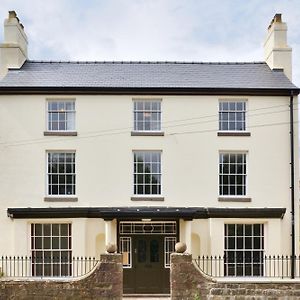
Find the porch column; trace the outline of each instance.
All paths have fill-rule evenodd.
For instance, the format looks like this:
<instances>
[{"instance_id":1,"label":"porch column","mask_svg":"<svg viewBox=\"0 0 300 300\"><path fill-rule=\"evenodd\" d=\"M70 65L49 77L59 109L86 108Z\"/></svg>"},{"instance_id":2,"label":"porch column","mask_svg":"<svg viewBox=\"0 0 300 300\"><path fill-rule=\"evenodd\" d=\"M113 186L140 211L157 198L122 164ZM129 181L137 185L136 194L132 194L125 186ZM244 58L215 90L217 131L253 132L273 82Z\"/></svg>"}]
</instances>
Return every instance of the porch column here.
<instances>
[{"instance_id":1,"label":"porch column","mask_svg":"<svg viewBox=\"0 0 300 300\"><path fill-rule=\"evenodd\" d=\"M109 243L117 245L116 232L117 228L116 223L117 225L116 219L112 219L114 220L105 220L105 245L109 244Z\"/></svg>"},{"instance_id":2,"label":"porch column","mask_svg":"<svg viewBox=\"0 0 300 300\"><path fill-rule=\"evenodd\" d=\"M185 221L185 241L187 248L187 252L191 254L192 249L191 245L192 235L192 221Z\"/></svg>"}]
</instances>

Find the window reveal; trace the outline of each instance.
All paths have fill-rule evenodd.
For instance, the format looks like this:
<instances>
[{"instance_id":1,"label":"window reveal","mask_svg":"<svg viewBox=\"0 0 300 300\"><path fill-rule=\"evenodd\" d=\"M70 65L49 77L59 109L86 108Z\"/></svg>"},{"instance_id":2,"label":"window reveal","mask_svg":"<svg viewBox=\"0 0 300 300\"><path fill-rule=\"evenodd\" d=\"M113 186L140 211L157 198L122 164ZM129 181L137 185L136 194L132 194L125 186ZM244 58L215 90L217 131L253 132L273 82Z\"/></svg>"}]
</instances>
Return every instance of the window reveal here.
<instances>
[{"instance_id":1,"label":"window reveal","mask_svg":"<svg viewBox=\"0 0 300 300\"><path fill-rule=\"evenodd\" d=\"M220 101L219 104L219 130L222 131L245 131L246 129L246 102L244 101Z\"/></svg>"},{"instance_id":2,"label":"window reveal","mask_svg":"<svg viewBox=\"0 0 300 300\"><path fill-rule=\"evenodd\" d=\"M225 249L224 272L225 276L263 276L263 265L264 243L264 224L225 224Z\"/></svg>"},{"instance_id":3,"label":"window reveal","mask_svg":"<svg viewBox=\"0 0 300 300\"><path fill-rule=\"evenodd\" d=\"M75 186L76 182L75 163L75 152L47 152L47 159L48 167L47 165L48 174L47 172L48 182L48 195L75 195L76 191Z\"/></svg>"},{"instance_id":4,"label":"window reveal","mask_svg":"<svg viewBox=\"0 0 300 300\"><path fill-rule=\"evenodd\" d=\"M134 195L161 195L161 151L135 151L134 154Z\"/></svg>"},{"instance_id":5,"label":"window reveal","mask_svg":"<svg viewBox=\"0 0 300 300\"><path fill-rule=\"evenodd\" d=\"M157 100L148 101L142 100L138 100L134 101L134 130L137 131L160 131L161 129L161 101Z\"/></svg>"},{"instance_id":6,"label":"window reveal","mask_svg":"<svg viewBox=\"0 0 300 300\"><path fill-rule=\"evenodd\" d=\"M72 276L72 258L71 235L71 224L31 224L31 241L32 263L32 276Z\"/></svg>"},{"instance_id":7,"label":"window reveal","mask_svg":"<svg viewBox=\"0 0 300 300\"><path fill-rule=\"evenodd\" d=\"M246 153L220 153L219 158L219 194L222 196L242 196L246 195L246 179L247 175L246 160Z\"/></svg>"},{"instance_id":8,"label":"window reveal","mask_svg":"<svg viewBox=\"0 0 300 300\"><path fill-rule=\"evenodd\" d=\"M48 113L47 111L48 118L48 130L51 131L74 131L75 129L75 101L49 101L48 100L47 105Z\"/></svg>"}]
</instances>

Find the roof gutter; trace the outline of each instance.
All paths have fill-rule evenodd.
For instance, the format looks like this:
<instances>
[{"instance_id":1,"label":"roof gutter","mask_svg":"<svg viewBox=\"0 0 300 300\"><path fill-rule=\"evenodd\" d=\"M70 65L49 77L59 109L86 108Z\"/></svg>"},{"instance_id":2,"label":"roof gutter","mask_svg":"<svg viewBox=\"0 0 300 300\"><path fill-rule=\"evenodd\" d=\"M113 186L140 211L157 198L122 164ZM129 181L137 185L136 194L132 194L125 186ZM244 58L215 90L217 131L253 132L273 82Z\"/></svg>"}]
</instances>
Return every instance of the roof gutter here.
<instances>
[{"instance_id":1,"label":"roof gutter","mask_svg":"<svg viewBox=\"0 0 300 300\"><path fill-rule=\"evenodd\" d=\"M121 95L220 95L261 96L290 96L291 90L294 96L300 94L300 89L296 88L295 89L273 88L202 88L180 87L103 87L72 87L60 86L56 87L52 86L46 87L23 87L19 86L3 87L0 86L0 94L8 95L11 94L63 94L73 94L114 95L118 94Z\"/></svg>"}]
</instances>

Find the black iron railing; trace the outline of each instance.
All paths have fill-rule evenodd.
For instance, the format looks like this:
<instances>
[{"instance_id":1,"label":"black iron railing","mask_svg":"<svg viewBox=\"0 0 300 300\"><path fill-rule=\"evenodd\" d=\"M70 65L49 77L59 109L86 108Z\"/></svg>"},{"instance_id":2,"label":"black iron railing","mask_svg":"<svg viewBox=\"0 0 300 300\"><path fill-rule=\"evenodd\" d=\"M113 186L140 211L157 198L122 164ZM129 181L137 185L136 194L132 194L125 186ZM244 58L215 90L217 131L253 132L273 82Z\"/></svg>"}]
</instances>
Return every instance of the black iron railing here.
<instances>
[{"instance_id":1,"label":"black iron railing","mask_svg":"<svg viewBox=\"0 0 300 300\"><path fill-rule=\"evenodd\" d=\"M93 257L73 257L67 258L57 257L45 258L25 256L2 256L0 259L0 277L79 277L84 275L92 271L95 267L100 260Z\"/></svg>"},{"instance_id":2,"label":"black iron railing","mask_svg":"<svg viewBox=\"0 0 300 300\"><path fill-rule=\"evenodd\" d=\"M270 278L280 278L284 279L291 278L292 272L292 261L294 261L295 278L300 278L300 256L270 255L263 255L258 259L250 261L246 259L240 260L234 260L227 258L224 256L199 256L193 260L198 268L204 273L209 276L214 277L254 277L259 278L263 277Z\"/></svg>"}]
</instances>

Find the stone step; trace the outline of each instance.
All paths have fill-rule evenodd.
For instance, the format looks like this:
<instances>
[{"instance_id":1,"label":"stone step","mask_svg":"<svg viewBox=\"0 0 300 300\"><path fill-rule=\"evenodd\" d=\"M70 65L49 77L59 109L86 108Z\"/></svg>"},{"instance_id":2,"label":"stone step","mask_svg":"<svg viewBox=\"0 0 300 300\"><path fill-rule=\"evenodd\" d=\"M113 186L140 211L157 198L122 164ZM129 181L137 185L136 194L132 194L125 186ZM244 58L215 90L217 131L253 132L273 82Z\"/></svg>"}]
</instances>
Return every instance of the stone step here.
<instances>
[{"instance_id":1,"label":"stone step","mask_svg":"<svg viewBox=\"0 0 300 300\"><path fill-rule=\"evenodd\" d=\"M138 299L145 300L170 300L170 295L168 294L124 294L123 297L123 299L130 300L140 300Z\"/></svg>"}]
</instances>

